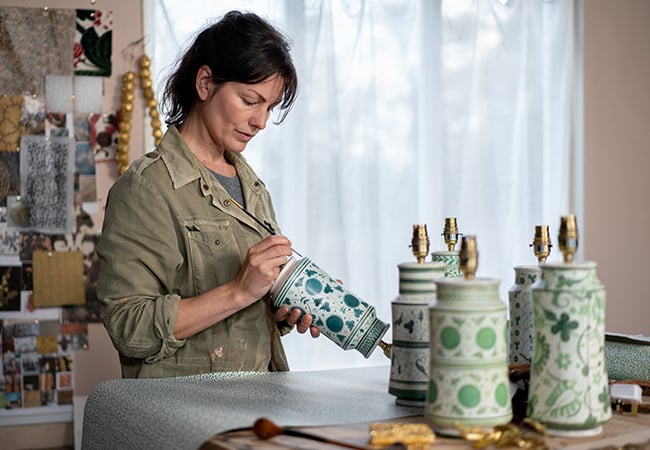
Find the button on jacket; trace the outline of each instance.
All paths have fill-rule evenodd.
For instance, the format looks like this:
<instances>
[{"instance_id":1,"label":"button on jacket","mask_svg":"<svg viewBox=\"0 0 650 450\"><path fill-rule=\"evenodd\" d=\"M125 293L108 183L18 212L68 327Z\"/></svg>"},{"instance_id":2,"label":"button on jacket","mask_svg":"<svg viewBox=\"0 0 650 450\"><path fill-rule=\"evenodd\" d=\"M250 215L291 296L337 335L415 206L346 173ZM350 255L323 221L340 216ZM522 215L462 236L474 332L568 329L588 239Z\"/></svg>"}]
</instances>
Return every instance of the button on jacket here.
<instances>
[{"instance_id":1,"label":"button on jacket","mask_svg":"<svg viewBox=\"0 0 650 450\"><path fill-rule=\"evenodd\" d=\"M134 162L109 191L103 227L97 250L100 258L100 270L97 289L101 304L102 321L119 353L123 377L166 377L218 371L267 371L272 358L277 364L274 370L289 370L280 338L280 332L273 318L268 296L193 336L183 340L176 340L173 334L180 299L195 296L232 280L241 268L248 249L269 234L229 200L230 196L188 148L176 128L170 126L157 149ZM255 216L278 230L270 196L264 185L240 153L228 152L227 157L235 166L241 182L247 209Z\"/></svg>"}]
</instances>

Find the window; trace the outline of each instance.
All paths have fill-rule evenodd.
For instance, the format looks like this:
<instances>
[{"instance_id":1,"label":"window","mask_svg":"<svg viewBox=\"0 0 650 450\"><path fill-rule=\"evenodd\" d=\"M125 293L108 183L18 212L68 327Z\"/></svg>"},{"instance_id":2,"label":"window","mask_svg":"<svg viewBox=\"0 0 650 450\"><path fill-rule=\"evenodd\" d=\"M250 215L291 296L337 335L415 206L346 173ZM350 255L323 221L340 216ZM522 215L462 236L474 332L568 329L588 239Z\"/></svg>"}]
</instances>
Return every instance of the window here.
<instances>
[{"instance_id":1,"label":"window","mask_svg":"<svg viewBox=\"0 0 650 450\"><path fill-rule=\"evenodd\" d=\"M477 276L501 279L501 299L507 303L507 291L514 281L513 265L537 264L531 248L535 225L549 225L555 244L560 217L569 213L581 214L582 94L581 9L575 1L461 0L269 0L263 1L145 0L149 54L152 58L154 73L165 74L181 48L198 28L232 8L256 11L280 27L294 41L294 55L301 83L298 103L281 126L270 125L244 153L271 191L282 230L299 250L377 309L379 318L390 323L390 306L398 291L398 263L415 260L409 248L413 224L428 224L431 251L446 249L440 235L446 217L457 217L460 233L477 235L479 262ZM357 352L343 352L325 338L314 341L304 335L285 338L291 368L301 370L382 364L387 361L379 350L365 361ZM553 248L549 261L561 259L558 248ZM163 77L153 77L159 91Z\"/></svg>"}]
</instances>

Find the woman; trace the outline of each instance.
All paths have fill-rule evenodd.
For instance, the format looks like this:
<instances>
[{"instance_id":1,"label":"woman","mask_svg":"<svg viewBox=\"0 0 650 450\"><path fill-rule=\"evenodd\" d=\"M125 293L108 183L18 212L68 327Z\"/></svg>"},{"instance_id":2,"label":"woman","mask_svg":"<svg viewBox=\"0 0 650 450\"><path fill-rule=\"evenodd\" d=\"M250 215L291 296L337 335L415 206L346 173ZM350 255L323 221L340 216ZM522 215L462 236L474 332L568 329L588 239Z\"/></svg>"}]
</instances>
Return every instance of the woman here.
<instances>
[{"instance_id":1,"label":"woman","mask_svg":"<svg viewBox=\"0 0 650 450\"><path fill-rule=\"evenodd\" d=\"M234 200L275 231L278 227L268 191L241 154L250 140L265 127L273 108L280 108L283 120L297 96L297 78L286 39L268 23L255 14L232 11L198 35L167 82L163 97L169 128L157 148L133 163L110 190L98 252L101 261L97 292L102 303L102 319L119 354L123 377L156 377L179 376L216 371L244 371L289 370L280 337L294 325L301 334L310 329L314 338L320 334L311 324L312 317L287 308L273 309L267 294L281 267L292 253L290 240L281 235L272 235L238 207Z\"/></svg>"}]
</instances>

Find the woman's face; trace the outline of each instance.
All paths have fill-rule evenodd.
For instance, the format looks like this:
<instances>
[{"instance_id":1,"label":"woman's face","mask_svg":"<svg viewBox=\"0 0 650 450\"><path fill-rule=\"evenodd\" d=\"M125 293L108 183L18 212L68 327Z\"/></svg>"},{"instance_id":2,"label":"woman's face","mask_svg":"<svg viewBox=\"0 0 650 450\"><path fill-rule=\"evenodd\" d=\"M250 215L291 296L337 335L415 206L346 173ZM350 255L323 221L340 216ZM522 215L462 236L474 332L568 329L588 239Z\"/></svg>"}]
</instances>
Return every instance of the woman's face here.
<instances>
[{"instance_id":1,"label":"woman's face","mask_svg":"<svg viewBox=\"0 0 650 450\"><path fill-rule=\"evenodd\" d=\"M200 105L200 111L205 128L213 143L218 149L239 152L243 151L250 140L261 130L265 128L273 108L281 101L284 85L282 77L272 76L261 82L254 84L248 84L236 82L227 82L218 86L210 79L209 94Z\"/></svg>"}]
</instances>

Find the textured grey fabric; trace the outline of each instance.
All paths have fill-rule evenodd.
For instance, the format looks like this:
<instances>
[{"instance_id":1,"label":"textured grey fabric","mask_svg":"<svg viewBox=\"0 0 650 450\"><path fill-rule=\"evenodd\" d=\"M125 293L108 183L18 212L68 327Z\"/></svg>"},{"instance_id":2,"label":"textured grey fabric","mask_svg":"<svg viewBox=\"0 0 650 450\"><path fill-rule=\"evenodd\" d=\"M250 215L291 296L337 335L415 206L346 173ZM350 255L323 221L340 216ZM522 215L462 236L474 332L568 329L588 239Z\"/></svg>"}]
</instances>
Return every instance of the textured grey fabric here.
<instances>
[{"instance_id":1,"label":"textured grey fabric","mask_svg":"<svg viewBox=\"0 0 650 450\"><path fill-rule=\"evenodd\" d=\"M86 402L82 435L82 449L159 449L195 449L214 434L241 427L251 427L257 418L266 417L283 426L318 426L365 422L423 414L423 408L395 406L395 397L388 394L389 366L305 372L276 372L270 373L248 372L226 372L187 377L156 379L130 379L112 380L99 384L89 396Z\"/></svg>"}]
</instances>

